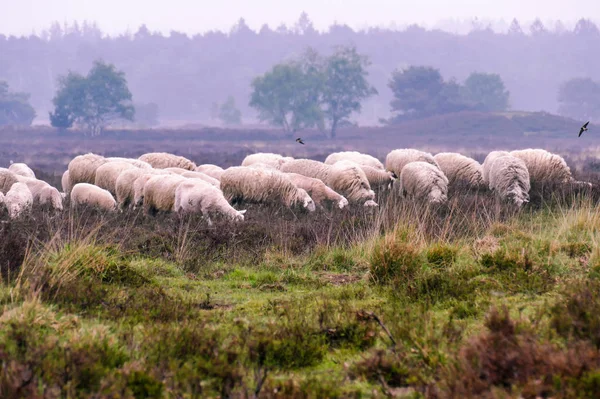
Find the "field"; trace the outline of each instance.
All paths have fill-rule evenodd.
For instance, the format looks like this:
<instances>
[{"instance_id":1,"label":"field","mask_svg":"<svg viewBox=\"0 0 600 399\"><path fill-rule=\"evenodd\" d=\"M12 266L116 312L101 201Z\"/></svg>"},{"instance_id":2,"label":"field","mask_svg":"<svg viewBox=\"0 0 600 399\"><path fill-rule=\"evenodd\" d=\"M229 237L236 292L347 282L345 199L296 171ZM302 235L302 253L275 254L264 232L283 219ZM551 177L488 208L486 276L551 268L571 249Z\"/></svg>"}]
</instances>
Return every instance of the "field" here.
<instances>
[{"instance_id":1,"label":"field","mask_svg":"<svg viewBox=\"0 0 600 399\"><path fill-rule=\"evenodd\" d=\"M532 202L518 212L496 202L491 193L451 189L447 205L430 207L389 196L378 197L379 209L366 211L359 207L337 212L322 210L309 214L273 207L249 206L244 223L217 221L210 227L201 218L170 215L147 216L135 210L112 216L93 209L75 209L51 216L38 209L12 222L0 212L0 304L0 397L111 397L241 397L416 397L439 398L462 397L598 397L600 393L600 190L575 191L562 187L543 187L532 193ZM582 150L557 133L542 133L535 139L525 135L463 138L407 134L409 128L344 130L335 142L308 133L306 149L280 139L277 131L116 131L99 138L83 139L73 133L63 135L41 128L28 131L4 130L0 136L0 167L9 159L31 163L39 176L57 185L68 160L78 153L93 151L107 155L132 156L155 150L179 153L199 163L238 164L246 153L264 150L320 159L337 148L358 149L379 156L396 147L452 150L482 158L489 149L539 147L555 150L566 157L579 178L599 182L593 146Z\"/></svg>"}]
</instances>

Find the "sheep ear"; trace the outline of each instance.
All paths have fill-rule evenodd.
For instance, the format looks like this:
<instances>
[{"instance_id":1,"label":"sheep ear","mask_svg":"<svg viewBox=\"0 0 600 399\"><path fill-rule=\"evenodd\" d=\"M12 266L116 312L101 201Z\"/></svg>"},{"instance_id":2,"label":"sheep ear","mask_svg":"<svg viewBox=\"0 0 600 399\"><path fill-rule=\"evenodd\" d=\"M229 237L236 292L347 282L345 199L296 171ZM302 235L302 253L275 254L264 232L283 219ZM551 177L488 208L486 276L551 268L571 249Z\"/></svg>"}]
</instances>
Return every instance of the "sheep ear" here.
<instances>
[{"instance_id":1,"label":"sheep ear","mask_svg":"<svg viewBox=\"0 0 600 399\"><path fill-rule=\"evenodd\" d=\"M240 210L239 213L243 215L244 214L245 214L247 210Z\"/></svg>"}]
</instances>

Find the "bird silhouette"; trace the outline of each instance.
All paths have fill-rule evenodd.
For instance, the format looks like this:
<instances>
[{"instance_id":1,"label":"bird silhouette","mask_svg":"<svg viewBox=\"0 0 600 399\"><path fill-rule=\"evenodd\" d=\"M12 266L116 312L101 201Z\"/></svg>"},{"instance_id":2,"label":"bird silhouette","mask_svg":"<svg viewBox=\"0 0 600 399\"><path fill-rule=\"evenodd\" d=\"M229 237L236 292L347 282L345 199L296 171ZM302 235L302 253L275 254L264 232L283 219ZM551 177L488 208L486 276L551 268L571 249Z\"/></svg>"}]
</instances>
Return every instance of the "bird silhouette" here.
<instances>
[{"instance_id":1,"label":"bird silhouette","mask_svg":"<svg viewBox=\"0 0 600 399\"><path fill-rule=\"evenodd\" d=\"M302 140L301 138L297 138L296 141L297 142L303 145L305 144Z\"/></svg>"},{"instance_id":2,"label":"bird silhouette","mask_svg":"<svg viewBox=\"0 0 600 399\"><path fill-rule=\"evenodd\" d=\"M580 137L583 132L588 130L587 125L588 127L589 122L589 121L585 123L580 129L580 131L578 137Z\"/></svg>"}]
</instances>

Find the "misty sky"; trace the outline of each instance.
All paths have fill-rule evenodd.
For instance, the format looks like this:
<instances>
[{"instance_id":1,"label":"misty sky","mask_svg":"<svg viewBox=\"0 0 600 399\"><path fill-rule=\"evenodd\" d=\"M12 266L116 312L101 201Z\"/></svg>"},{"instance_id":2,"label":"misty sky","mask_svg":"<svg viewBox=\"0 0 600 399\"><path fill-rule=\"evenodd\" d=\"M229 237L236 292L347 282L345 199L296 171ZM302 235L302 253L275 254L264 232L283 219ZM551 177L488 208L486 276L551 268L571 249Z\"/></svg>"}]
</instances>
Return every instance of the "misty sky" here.
<instances>
[{"instance_id":1,"label":"misty sky","mask_svg":"<svg viewBox=\"0 0 600 399\"><path fill-rule=\"evenodd\" d=\"M568 25L583 17L596 21L600 20L600 0L348 0L216 0L212 1L200 0L0 0L0 34L28 35L34 30L38 32L49 27L52 21L67 22L88 20L97 22L101 29L110 34L117 34L128 30L135 31L143 22L151 29L167 33L172 29L192 34L214 29L227 31L242 16L251 28L257 30L266 22L272 29L283 23L291 27L302 11L306 11L318 30L324 30L335 21L347 24L354 28L377 25L388 26L393 22L399 25L417 23L431 27L444 20L478 18L484 20L511 20L514 16L523 21L531 21L538 17L545 21L562 20Z\"/></svg>"}]
</instances>

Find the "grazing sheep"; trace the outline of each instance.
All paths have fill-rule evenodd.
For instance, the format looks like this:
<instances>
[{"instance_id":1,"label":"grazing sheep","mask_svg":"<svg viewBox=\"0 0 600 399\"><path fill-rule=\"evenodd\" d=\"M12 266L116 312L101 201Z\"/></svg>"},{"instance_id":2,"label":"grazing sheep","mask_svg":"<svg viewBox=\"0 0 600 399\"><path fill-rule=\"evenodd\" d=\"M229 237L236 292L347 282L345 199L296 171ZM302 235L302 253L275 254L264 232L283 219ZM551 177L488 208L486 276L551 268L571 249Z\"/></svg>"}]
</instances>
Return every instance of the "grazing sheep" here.
<instances>
[{"instance_id":1,"label":"grazing sheep","mask_svg":"<svg viewBox=\"0 0 600 399\"><path fill-rule=\"evenodd\" d=\"M348 205L348 200L344 197L333 190L319 179L309 177L294 173L286 173L286 175L294 185L305 190L317 205L323 206L327 202L336 204L341 209Z\"/></svg>"},{"instance_id":2,"label":"grazing sheep","mask_svg":"<svg viewBox=\"0 0 600 399\"><path fill-rule=\"evenodd\" d=\"M148 153L141 156L137 159L144 161L148 163L154 168L163 169L171 167L176 167L188 170L193 171L195 170L196 166L193 162L188 159L184 157L162 152L156 153Z\"/></svg>"},{"instance_id":3,"label":"grazing sheep","mask_svg":"<svg viewBox=\"0 0 600 399\"><path fill-rule=\"evenodd\" d=\"M5 168L0 168L0 192L3 194L7 194L10 189L14 183L18 182L18 177L12 172Z\"/></svg>"},{"instance_id":4,"label":"grazing sheep","mask_svg":"<svg viewBox=\"0 0 600 399\"><path fill-rule=\"evenodd\" d=\"M214 178L218 180L220 180L222 175L224 171L224 169L216 165L210 164L204 164L196 167L195 171L203 173Z\"/></svg>"},{"instance_id":5,"label":"grazing sheep","mask_svg":"<svg viewBox=\"0 0 600 399\"><path fill-rule=\"evenodd\" d=\"M32 194L33 202L50 208L50 209L62 211L63 209L63 197L58 190L46 182L35 178L19 176L18 178L19 182L26 184Z\"/></svg>"},{"instance_id":6,"label":"grazing sheep","mask_svg":"<svg viewBox=\"0 0 600 399\"><path fill-rule=\"evenodd\" d=\"M248 167L258 169L279 170L278 169L278 168L274 166L268 164L262 163L252 163L252 164L245 167Z\"/></svg>"},{"instance_id":7,"label":"grazing sheep","mask_svg":"<svg viewBox=\"0 0 600 399\"><path fill-rule=\"evenodd\" d=\"M562 183L567 183L573 181L570 169L564 160L560 155L554 154L542 149L525 149L523 150L511 151L510 155L521 159L525 164L529 173L531 186L538 185Z\"/></svg>"},{"instance_id":8,"label":"grazing sheep","mask_svg":"<svg viewBox=\"0 0 600 399\"><path fill-rule=\"evenodd\" d=\"M116 195L116 182L119 176L123 171L131 169L140 169L130 163L125 162L121 161L112 161L104 164L97 168L95 175L95 185L108 191L114 196ZM141 169L146 171L149 169Z\"/></svg>"},{"instance_id":9,"label":"grazing sheep","mask_svg":"<svg viewBox=\"0 0 600 399\"><path fill-rule=\"evenodd\" d=\"M399 177L404 166L412 162L425 162L439 168L439 166L431 154L429 153L414 149L396 149L387 154L385 162L385 169L394 173Z\"/></svg>"},{"instance_id":10,"label":"grazing sheep","mask_svg":"<svg viewBox=\"0 0 600 399\"><path fill-rule=\"evenodd\" d=\"M190 180L177 175L169 175L165 176L159 175L157 176L151 176L145 183L143 187L143 203L145 212L150 213L154 213L158 211L171 212L174 208L176 187L181 183ZM133 184L136 184L140 178Z\"/></svg>"},{"instance_id":11,"label":"grazing sheep","mask_svg":"<svg viewBox=\"0 0 600 399\"><path fill-rule=\"evenodd\" d=\"M66 170L63 174L61 180L61 185L64 193L69 194L71 190L72 186L68 170Z\"/></svg>"},{"instance_id":12,"label":"grazing sheep","mask_svg":"<svg viewBox=\"0 0 600 399\"><path fill-rule=\"evenodd\" d=\"M139 206L143 197L142 190L143 192L143 186L149 177L156 175L164 175L171 174L170 172L159 169L146 169L134 168L125 170L119 174L115 184L116 196L117 204L118 202L120 208ZM143 182L140 180L138 195L137 200L140 202L135 202L135 181L141 177L148 177Z\"/></svg>"},{"instance_id":13,"label":"grazing sheep","mask_svg":"<svg viewBox=\"0 0 600 399\"><path fill-rule=\"evenodd\" d=\"M71 205L73 207L84 205L95 207L108 211L116 211L116 201L109 191L88 183L79 183L74 185L70 193Z\"/></svg>"},{"instance_id":14,"label":"grazing sheep","mask_svg":"<svg viewBox=\"0 0 600 399\"><path fill-rule=\"evenodd\" d=\"M293 160L295 158L289 157L285 157L281 155L277 154L269 153L257 153L246 156L242 162L241 166L249 166L255 163L262 163L273 167L277 169L281 169L281 165L286 162Z\"/></svg>"},{"instance_id":15,"label":"grazing sheep","mask_svg":"<svg viewBox=\"0 0 600 399\"><path fill-rule=\"evenodd\" d=\"M486 157L482 165L483 174L482 174L484 181L488 186L489 188L489 175L491 167L492 164L495 159L501 156L511 155L510 154L510 153L506 151L491 151Z\"/></svg>"},{"instance_id":16,"label":"grazing sheep","mask_svg":"<svg viewBox=\"0 0 600 399\"><path fill-rule=\"evenodd\" d=\"M291 208L296 205L300 205L310 211L315 211L315 203L305 190L295 186L285 174L275 170L257 169L246 167L231 167L224 171L221 180L221 187L225 197L230 203L237 202L272 203L279 203Z\"/></svg>"},{"instance_id":17,"label":"grazing sheep","mask_svg":"<svg viewBox=\"0 0 600 399\"><path fill-rule=\"evenodd\" d=\"M353 161L347 160L343 160L335 163L335 165L341 166L339 165L357 166L363 171L368 181L370 186L372 190L378 191L384 189L391 188L393 184L397 177L394 172L387 171L383 169L380 169L365 165L360 165Z\"/></svg>"},{"instance_id":18,"label":"grazing sheep","mask_svg":"<svg viewBox=\"0 0 600 399\"><path fill-rule=\"evenodd\" d=\"M144 161L138 160L140 159L135 159L119 157L109 157L105 159L109 162L125 162L130 164L138 168L143 169L151 169L154 167L148 163Z\"/></svg>"},{"instance_id":19,"label":"grazing sheep","mask_svg":"<svg viewBox=\"0 0 600 399\"><path fill-rule=\"evenodd\" d=\"M319 179L335 191L344 196L352 203L362 203L374 199L375 193L371 188L365 174L357 164L350 165L346 162L329 165L317 161L305 159L286 161L282 166L281 170L286 173L297 173L305 176Z\"/></svg>"},{"instance_id":20,"label":"grazing sheep","mask_svg":"<svg viewBox=\"0 0 600 399\"><path fill-rule=\"evenodd\" d=\"M192 180L183 182L176 187L175 194L174 211L181 213L200 213L208 219L210 224L210 216L215 215L223 215L234 221L243 221L245 210L241 211L237 211L229 204L220 190L214 186L201 180Z\"/></svg>"},{"instance_id":21,"label":"grazing sheep","mask_svg":"<svg viewBox=\"0 0 600 399\"><path fill-rule=\"evenodd\" d=\"M4 194L0 192L0 208L1 210L4 205L5 199L5 198Z\"/></svg>"},{"instance_id":22,"label":"grazing sheep","mask_svg":"<svg viewBox=\"0 0 600 399\"><path fill-rule=\"evenodd\" d=\"M180 175L187 178L198 179L199 179L208 183L218 188L220 188L220 181L205 174L200 172L188 171L185 172Z\"/></svg>"},{"instance_id":23,"label":"grazing sheep","mask_svg":"<svg viewBox=\"0 0 600 399\"><path fill-rule=\"evenodd\" d=\"M18 175L31 178L36 178L35 173L24 163L14 163L9 166L8 170L9 170L15 174Z\"/></svg>"},{"instance_id":24,"label":"grazing sheep","mask_svg":"<svg viewBox=\"0 0 600 399\"><path fill-rule=\"evenodd\" d=\"M79 183L85 183L94 184L95 180L95 174L98 167L108 162L105 158L99 155L91 153L77 156L71 160L68 166L69 175L71 186L73 186Z\"/></svg>"},{"instance_id":25,"label":"grazing sheep","mask_svg":"<svg viewBox=\"0 0 600 399\"><path fill-rule=\"evenodd\" d=\"M530 178L528 170L524 161L511 155L504 155L496 158L491 162L489 172L490 187L500 199L509 201L519 207L525 203L529 202Z\"/></svg>"},{"instance_id":26,"label":"grazing sheep","mask_svg":"<svg viewBox=\"0 0 600 399\"><path fill-rule=\"evenodd\" d=\"M439 153L434 156L434 160L438 163L440 169L448 179L450 186L461 182L473 188L484 188L486 185L483 179L483 170L481 165L475 160L457 153L446 153Z\"/></svg>"},{"instance_id":27,"label":"grazing sheep","mask_svg":"<svg viewBox=\"0 0 600 399\"><path fill-rule=\"evenodd\" d=\"M343 152L338 152L330 154L325 160L324 163L327 164L332 165L339 161L346 160L352 161L362 166L368 166L376 169L385 170L384 164L376 158L370 155L361 153L356 151L345 151Z\"/></svg>"},{"instance_id":28,"label":"grazing sheep","mask_svg":"<svg viewBox=\"0 0 600 399\"><path fill-rule=\"evenodd\" d=\"M162 170L170 172L174 174L181 175L186 172L190 172L190 170L177 167L167 167L169 168L160 169Z\"/></svg>"},{"instance_id":29,"label":"grazing sheep","mask_svg":"<svg viewBox=\"0 0 600 399\"><path fill-rule=\"evenodd\" d=\"M404 166L400 175L400 191L404 197L410 197L420 201L426 201L430 203L443 203L447 201L447 196L448 180L441 170L435 166L426 162L418 161L416 162L411 162Z\"/></svg>"},{"instance_id":30,"label":"grazing sheep","mask_svg":"<svg viewBox=\"0 0 600 399\"><path fill-rule=\"evenodd\" d=\"M25 183L19 182L15 182L12 186L4 198L4 202L8 210L9 216L12 219L16 218L31 207L33 203L33 196L31 192Z\"/></svg>"}]
</instances>

